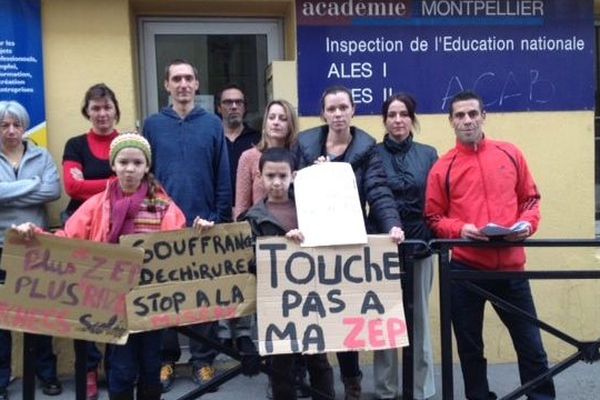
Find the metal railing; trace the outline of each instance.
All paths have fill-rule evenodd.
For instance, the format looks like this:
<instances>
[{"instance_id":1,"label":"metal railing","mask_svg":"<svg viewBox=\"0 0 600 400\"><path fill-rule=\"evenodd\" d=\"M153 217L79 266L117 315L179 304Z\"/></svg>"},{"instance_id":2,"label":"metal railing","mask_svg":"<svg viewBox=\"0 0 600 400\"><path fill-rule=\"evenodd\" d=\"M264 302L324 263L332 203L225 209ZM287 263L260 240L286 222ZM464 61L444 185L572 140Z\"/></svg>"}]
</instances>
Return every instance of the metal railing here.
<instances>
[{"instance_id":1,"label":"metal railing","mask_svg":"<svg viewBox=\"0 0 600 400\"><path fill-rule=\"evenodd\" d=\"M408 328L409 342L413 344L413 277L412 258L413 250L420 251L430 249L439 255L439 285L442 377L442 399L447 400L454 399L451 312L451 285L455 282L461 282L465 289L473 291L487 299L495 305L524 319L550 334L575 347L577 351L554 365L547 372L515 389L500 400L512 400L524 395L543 381L558 374L580 361L591 363L600 361L600 338L595 341L581 341L542 321L487 291L469 282L473 280L518 278L548 280L582 279L589 280L600 280L600 270L569 270L493 272L489 271L451 271L450 266L450 251L456 247L534 247L549 248L600 247L600 240L527 240L519 243L502 241L480 242L465 240L434 240L428 243L418 240L408 240L398 247L403 273L402 283L406 322ZM24 334L24 348L23 399L31 400L35 399L34 335ZM212 381L193 390L176 400L183 400L195 399L239 375L242 367L237 365L216 376ZM86 369L85 364L87 350L84 342L76 340L76 400L85 400ZM413 355L412 346L403 348L403 398L411 399L413 395ZM241 361L240 353L231 348L224 346L219 342L198 334L186 327L178 327L178 332L206 344L236 360ZM271 376L276 375L281 379L288 380L286 376L282 375L263 362L260 368L261 372ZM311 388L305 387L313 394L320 394Z\"/></svg>"},{"instance_id":2,"label":"metal railing","mask_svg":"<svg viewBox=\"0 0 600 400\"><path fill-rule=\"evenodd\" d=\"M558 374L580 361L592 363L600 360L600 338L595 341L581 341L520 309L487 291L468 281L484 279L491 280L515 278L549 280L583 279L600 280L600 270L572 270L495 272L487 271L454 271L450 269L450 251L456 247L496 247L534 247L549 248L600 247L600 240L527 240L519 243L502 241L478 242L466 240L435 240L430 242L431 248L439 254L439 287L442 371L442 399L447 400L454 399L453 385L452 337L451 316L451 285L461 281L464 288L477 293L497 306L522 318L537 326L542 330L574 346L577 350L568 357L558 362L545 373L515 389L500 400L511 400L516 399L526 394L545 380Z\"/></svg>"}]
</instances>

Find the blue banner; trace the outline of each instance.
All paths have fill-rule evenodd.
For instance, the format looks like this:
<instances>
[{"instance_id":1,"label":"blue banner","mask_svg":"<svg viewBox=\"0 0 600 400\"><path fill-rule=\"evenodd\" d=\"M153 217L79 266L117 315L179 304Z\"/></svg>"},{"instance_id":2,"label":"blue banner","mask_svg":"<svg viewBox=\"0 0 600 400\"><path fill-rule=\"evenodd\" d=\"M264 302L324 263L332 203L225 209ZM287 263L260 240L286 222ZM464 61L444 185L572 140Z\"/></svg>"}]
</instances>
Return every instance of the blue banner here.
<instances>
[{"instance_id":1,"label":"blue banner","mask_svg":"<svg viewBox=\"0 0 600 400\"><path fill-rule=\"evenodd\" d=\"M27 134L39 145L47 146L44 89L43 64L41 20L41 7L40 0L0 0L0 64L0 100L15 100L22 104L27 110L32 120Z\"/></svg>"},{"instance_id":2,"label":"blue banner","mask_svg":"<svg viewBox=\"0 0 600 400\"><path fill-rule=\"evenodd\" d=\"M320 96L325 88L332 85L344 85L352 90L357 106L357 114L379 114L382 102L392 93L401 91L413 94L419 102L419 113L446 113L451 96L463 90L471 89L481 94L490 112L593 110L595 86L594 71L594 35L593 0L297 0L298 75L299 111L301 115L318 115Z\"/></svg>"}]
</instances>

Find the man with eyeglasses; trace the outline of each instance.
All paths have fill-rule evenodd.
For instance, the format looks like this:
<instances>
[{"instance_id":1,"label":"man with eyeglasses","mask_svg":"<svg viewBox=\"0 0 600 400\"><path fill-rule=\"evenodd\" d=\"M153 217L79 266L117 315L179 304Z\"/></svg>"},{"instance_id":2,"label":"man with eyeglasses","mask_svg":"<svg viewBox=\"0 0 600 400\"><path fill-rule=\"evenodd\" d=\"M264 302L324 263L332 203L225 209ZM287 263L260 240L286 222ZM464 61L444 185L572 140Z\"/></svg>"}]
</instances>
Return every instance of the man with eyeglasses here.
<instances>
[{"instance_id":1,"label":"man with eyeglasses","mask_svg":"<svg viewBox=\"0 0 600 400\"><path fill-rule=\"evenodd\" d=\"M222 124L227 143L229 157L232 191L233 195L231 199L235 199L235 193L237 170L239 159L242 153L258 143L260 139L260 133L250 127L244 123L244 119L247 112L247 103L245 95L242 89L239 85L233 83L229 83L220 90L216 97L216 109L218 113L222 118Z\"/></svg>"},{"instance_id":2,"label":"man with eyeglasses","mask_svg":"<svg viewBox=\"0 0 600 400\"><path fill-rule=\"evenodd\" d=\"M199 86L197 69L187 60L178 59L171 62L165 69L164 86L171 98L171 105L162 108L160 112L150 116L144 121L143 134L148 140L152 149L152 171L171 197L185 214L188 227L192 225L196 217L219 223L231 221L232 206L230 168L226 142L221 122L218 118L195 103L195 96ZM215 370L212 365L217 353L214 349L198 341L190 340L190 348L193 380L199 384L206 384L214 378ZM163 393L171 389L174 376L174 366L181 354L177 332L168 328L163 334L162 365L160 375ZM209 322L192 326L195 332L216 339L217 335L217 323Z\"/></svg>"},{"instance_id":3,"label":"man with eyeglasses","mask_svg":"<svg viewBox=\"0 0 600 400\"><path fill-rule=\"evenodd\" d=\"M243 122L247 110L245 94L240 86L230 82L220 90L216 97L216 108L222 119L222 125L227 144L229 157L231 182L233 190L232 204L235 200L235 192L238 162L242 153L258 143L260 137L260 133L250 127ZM229 320L219 321L218 337L228 347L235 346L242 356L242 372L249 376L258 373L259 359L252 338L252 316L248 316Z\"/></svg>"}]
</instances>

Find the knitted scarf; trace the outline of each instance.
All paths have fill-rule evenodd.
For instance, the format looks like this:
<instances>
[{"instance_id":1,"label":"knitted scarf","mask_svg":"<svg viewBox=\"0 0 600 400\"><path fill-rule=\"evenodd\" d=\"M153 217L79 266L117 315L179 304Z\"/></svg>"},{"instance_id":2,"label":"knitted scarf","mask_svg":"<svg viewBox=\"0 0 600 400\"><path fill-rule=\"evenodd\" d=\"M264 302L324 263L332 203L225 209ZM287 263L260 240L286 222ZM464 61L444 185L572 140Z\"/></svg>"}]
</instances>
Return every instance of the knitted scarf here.
<instances>
[{"instance_id":1,"label":"knitted scarf","mask_svg":"<svg viewBox=\"0 0 600 400\"><path fill-rule=\"evenodd\" d=\"M109 194L111 210L111 226L108 238L108 243L118 243L120 235L134 233L134 221L139 211L140 206L147 195L148 189L148 184L143 181L136 192L130 195L125 195L116 179L109 188Z\"/></svg>"}]
</instances>

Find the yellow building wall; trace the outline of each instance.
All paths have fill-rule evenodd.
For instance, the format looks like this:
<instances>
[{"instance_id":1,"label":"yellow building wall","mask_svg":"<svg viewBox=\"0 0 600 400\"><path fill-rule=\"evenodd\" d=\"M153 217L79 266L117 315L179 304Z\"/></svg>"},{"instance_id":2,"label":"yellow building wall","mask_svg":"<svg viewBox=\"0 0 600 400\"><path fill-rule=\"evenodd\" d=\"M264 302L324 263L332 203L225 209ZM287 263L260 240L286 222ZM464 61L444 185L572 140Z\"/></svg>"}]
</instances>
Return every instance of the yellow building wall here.
<instances>
[{"instance_id":1,"label":"yellow building wall","mask_svg":"<svg viewBox=\"0 0 600 400\"><path fill-rule=\"evenodd\" d=\"M487 116L485 132L489 137L514 143L520 147L525 154L542 196L542 223L534 239L593 239L595 234L594 171L594 112L554 112L550 113L492 113ZM600 292L600 281L558 281L538 280L531 282L539 318L578 339L597 340L600 314L597 297ZM593 249L528 249L528 270L596 269L600 268L600 253ZM492 309L488 306L484 331L487 357L490 362L515 362L516 358L508 333ZM422 132L416 135L416 140L434 146L441 155L455 145L454 134L449 125L447 115L428 115L419 117ZM431 299L432 338L437 361L440 357L438 285L435 281ZM573 353L575 349L549 335L542 333L547 353L552 361L557 361ZM355 125L367 131L380 140L384 133L382 118L378 117L354 117ZM301 129L322 124L318 118L301 118ZM369 362L369 355L364 355L364 361Z\"/></svg>"},{"instance_id":2,"label":"yellow building wall","mask_svg":"<svg viewBox=\"0 0 600 400\"><path fill-rule=\"evenodd\" d=\"M134 57L128 2L123 0L104 0L100 2L89 0L42 0L43 45L44 51L44 66L49 149L54 156L56 161L60 164L65 143L70 137L87 132L92 125L80 112L84 95L87 89L94 84L103 82L113 89L118 99L121 112L121 120L117 126L120 131L134 129L137 117L137 100L133 67ZM52 220L56 225L58 212L66 207L67 196L63 195L62 199L51 206Z\"/></svg>"},{"instance_id":3,"label":"yellow building wall","mask_svg":"<svg viewBox=\"0 0 600 400\"><path fill-rule=\"evenodd\" d=\"M295 13L292 0L203 1L196 0L42 0L43 38L49 149L59 164L66 139L89 130L90 124L79 112L85 90L94 83L105 82L115 91L119 101L122 115L118 130L131 129L140 118L136 27L136 17L143 15L182 16L276 16L284 20L286 60L295 61ZM550 113L528 113L488 114L486 132L491 137L515 142L525 153L542 194L543 222L536 238L594 238L594 137L593 112L554 112ZM600 290L600 282L578 281L532 282L539 314L542 318L577 337L593 339L598 335L597 327L600 315L596 297ZM568 269L599 268L599 257L595 250L529 250L529 269ZM454 144L454 138L445 115L420 116L422 130L416 140L433 145L442 154ZM515 357L507 334L498 319L489 312L485 329L488 360L492 362L514 361ZM68 340L58 339L56 349L59 356L61 373L72 373L72 347ZM355 124L381 139L383 132L381 117L355 117ZM544 335L548 353L553 361L570 353L574 350ZM434 346L439 359L437 284L432 293L431 317L434 324ZM54 223L67 202L65 195L50 207ZM318 118L301 118L301 127L307 128L321 123ZM283 68L289 73L284 82L295 81L295 68ZM297 98L295 85L288 85L285 95ZM15 373L20 372L19 357L15 357Z\"/></svg>"}]
</instances>

